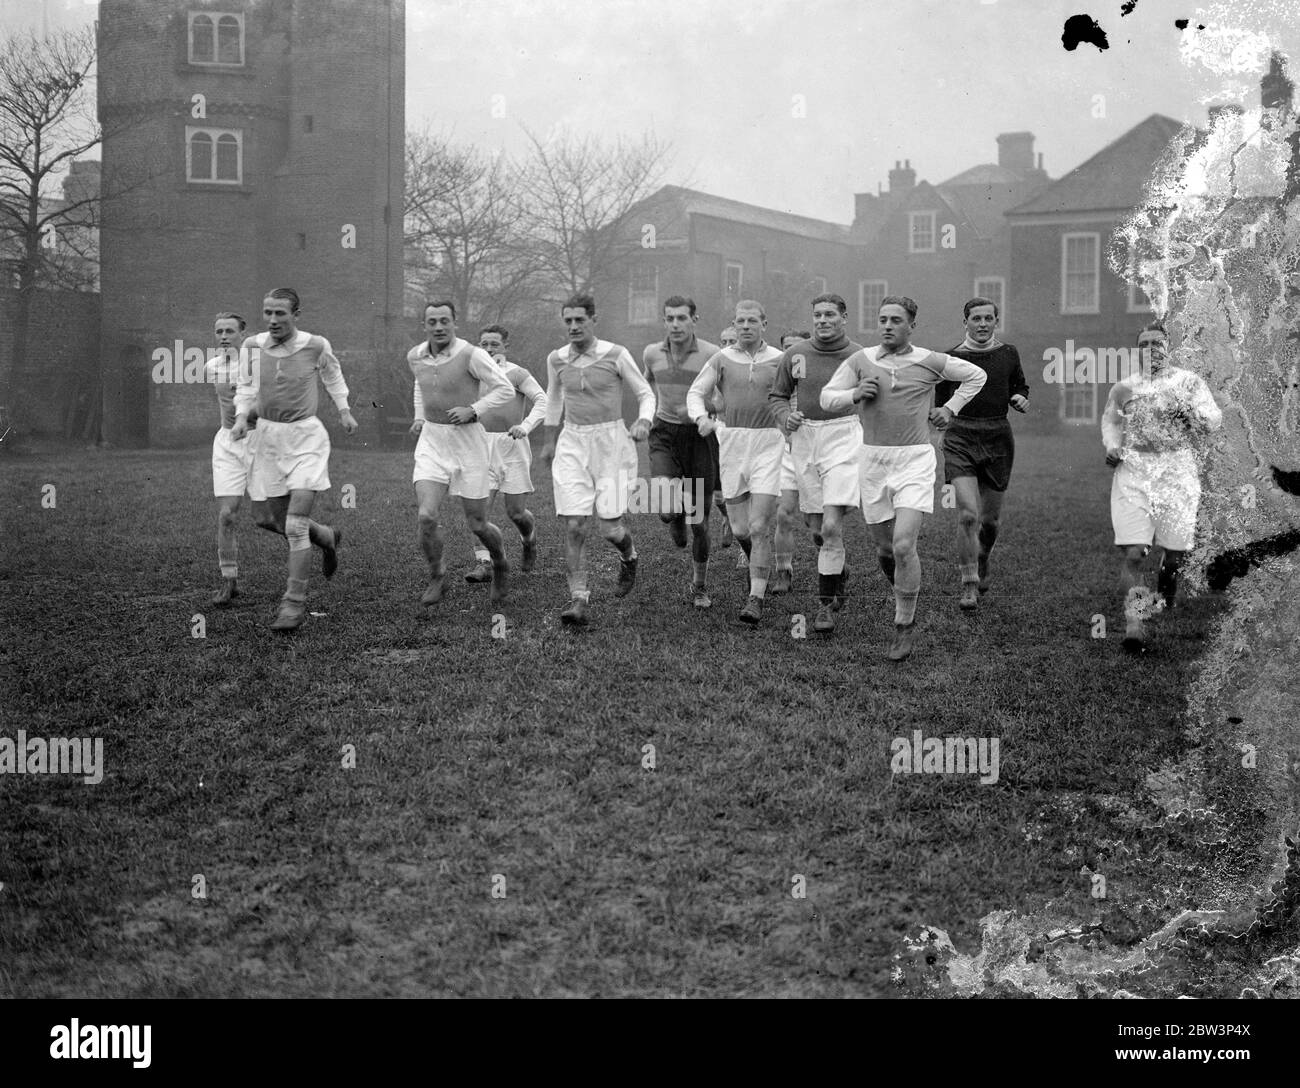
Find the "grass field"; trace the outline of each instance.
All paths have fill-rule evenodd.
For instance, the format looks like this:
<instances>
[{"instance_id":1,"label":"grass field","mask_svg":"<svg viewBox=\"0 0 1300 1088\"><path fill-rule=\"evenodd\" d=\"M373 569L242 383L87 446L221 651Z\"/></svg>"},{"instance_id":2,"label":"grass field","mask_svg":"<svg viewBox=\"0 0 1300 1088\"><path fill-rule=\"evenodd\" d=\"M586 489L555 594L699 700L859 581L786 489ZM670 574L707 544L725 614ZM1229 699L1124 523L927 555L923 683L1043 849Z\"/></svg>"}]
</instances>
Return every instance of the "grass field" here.
<instances>
[{"instance_id":1,"label":"grass field","mask_svg":"<svg viewBox=\"0 0 1300 1088\"><path fill-rule=\"evenodd\" d=\"M932 923L969 945L987 911L1055 908L1088 920L1098 912L1083 866L1108 873L1107 924L1115 941L1153 930L1184 905L1186 851L1131 821L1152 807L1143 781L1182 749L1178 710L1218 600L1192 599L1160 621L1153 652L1138 662L1121 656L1106 468L1094 430L1022 439L991 591L973 617L956 609L955 511L938 509L924 526L917 654L901 667L883 660L893 618L858 515L846 533L854 591L832 641L791 637L790 615L814 613L815 553L801 537L793 595L774 599L756 631L736 623L744 589L730 551L714 550L712 612L695 614L687 593L689 562L652 515L631 519L643 562L634 594L613 600L614 550L593 547L593 628L577 634L558 627L567 594L547 471L535 472L542 548L538 571L515 577L505 639L493 638L486 588L465 585L470 540L456 513L449 529L452 593L438 610L423 614L409 451L375 452L335 445L331 491L315 515L347 530L338 577L312 581L309 623L291 638L267 630L284 580L285 545L241 518L242 596L228 612L207 606L217 579L208 451L67 452L5 462L2 589L7 708L3 734L104 738L105 779L93 787L65 775L0 775L0 994L24 996L514 995L885 996L902 937ZM999 738L1001 776L890 775L890 741L913 733ZM1107 614L1111 637L1089 637L1095 612ZM338 507L345 484L356 486L355 510ZM56 486L56 508L41 508L44 484ZM207 637L192 638L193 616L203 614ZM355 745L355 770L342 767L344 745ZM655 745L655 769L643 768L644 745Z\"/></svg>"}]
</instances>

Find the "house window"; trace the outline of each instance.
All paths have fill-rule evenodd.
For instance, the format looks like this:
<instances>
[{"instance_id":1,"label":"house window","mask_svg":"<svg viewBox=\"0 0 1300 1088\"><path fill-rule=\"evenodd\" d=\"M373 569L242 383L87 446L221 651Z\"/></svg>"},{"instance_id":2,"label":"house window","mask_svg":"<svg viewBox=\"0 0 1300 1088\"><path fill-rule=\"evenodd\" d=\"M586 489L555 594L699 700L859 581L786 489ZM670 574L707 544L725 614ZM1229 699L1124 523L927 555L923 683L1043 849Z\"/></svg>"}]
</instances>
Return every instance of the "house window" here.
<instances>
[{"instance_id":1,"label":"house window","mask_svg":"<svg viewBox=\"0 0 1300 1088\"><path fill-rule=\"evenodd\" d=\"M1094 382L1061 384L1060 417L1064 422L1074 424L1095 424L1097 419L1098 385Z\"/></svg>"},{"instance_id":2,"label":"house window","mask_svg":"<svg viewBox=\"0 0 1300 1088\"><path fill-rule=\"evenodd\" d=\"M725 292L726 301L732 304L740 300L743 286L743 265L739 262L726 262L725 269Z\"/></svg>"},{"instance_id":3,"label":"house window","mask_svg":"<svg viewBox=\"0 0 1300 1088\"><path fill-rule=\"evenodd\" d=\"M240 184L242 180L242 131L186 126L187 152L187 181L223 184Z\"/></svg>"},{"instance_id":4,"label":"house window","mask_svg":"<svg viewBox=\"0 0 1300 1088\"><path fill-rule=\"evenodd\" d=\"M1127 273L1127 312L1132 313L1153 313L1154 309L1149 298L1140 285L1139 276L1139 263L1135 246L1129 245L1128 250Z\"/></svg>"},{"instance_id":5,"label":"house window","mask_svg":"<svg viewBox=\"0 0 1300 1088\"><path fill-rule=\"evenodd\" d=\"M189 20L189 62L193 64L239 66L244 65L244 27L243 16L239 14L213 12L209 13L191 13Z\"/></svg>"},{"instance_id":6,"label":"house window","mask_svg":"<svg viewBox=\"0 0 1300 1088\"><path fill-rule=\"evenodd\" d=\"M822 294L827 293L827 280L825 276L815 276L810 280L810 284L815 294Z\"/></svg>"},{"instance_id":7,"label":"house window","mask_svg":"<svg viewBox=\"0 0 1300 1088\"><path fill-rule=\"evenodd\" d=\"M979 277L974 282L974 295L990 299L997 305L998 319L997 328L1005 331L1006 323L1005 298L1005 277Z\"/></svg>"},{"instance_id":8,"label":"house window","mask_svg":"<svg viewBox=\"0 0 1300 1088\"><path fill-rule=\"evenodd\" d=\"M936 212L909 212L909 253L924 253L935 252L935 232Z\"/></svg>"},{"instance_id":9,"label":"house window","mask_svg":"<svg viewBox=\"0 0 1300 1088\"><path fill-rule=\"evenodd\" d=\"M654 325L657 319L658 291L658 278L657 265L636 265L631 270L629 281L628 310L628 325Z\"/></svg>"},{"instance_id":10,"label":"house window","mask_svg":"<svg viewBox=\"0 0 1300 1088\"><path fill-rule=\"evenodd\" d=\"M859 282L859 332L864 333L871 333L876 331L878 324L878 314L883 298L888 295L888 283L884 280L864 280Z\"/></svg>"},{"instance_id":11,"label":"house window","mask_svg":"<svg viewBox=\"0 0 1300 1088\"><path fill-rule=\"evenodd\" d=\"M1094 314L1099 312L1100 235L1096 233L1068 233L1062 236L1061 310L1062 314Z\"/></svg>"}]
</instances>

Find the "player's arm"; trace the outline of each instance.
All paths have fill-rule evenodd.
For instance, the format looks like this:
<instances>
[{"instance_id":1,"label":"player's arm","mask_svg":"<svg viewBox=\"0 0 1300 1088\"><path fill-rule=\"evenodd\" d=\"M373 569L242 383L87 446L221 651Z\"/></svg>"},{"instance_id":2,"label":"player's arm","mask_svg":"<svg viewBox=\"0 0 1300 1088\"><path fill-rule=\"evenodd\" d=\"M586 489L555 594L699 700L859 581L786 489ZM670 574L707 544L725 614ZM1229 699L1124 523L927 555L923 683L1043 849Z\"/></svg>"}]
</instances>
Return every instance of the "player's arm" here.
<instances>
[{"instance_id":1,"label":"player's arm","mask_svg":"<svg viewBox=\"0 0 1300 1088\"><path fill-rule=\"evenodd\" d=\"M797 428L803 417L792 410L790 399L795 389L790 354L786 351L777 367L768 396L777 426L786 434ZM790 425L792 414L798 417L793 426Z\"/></svg>"},{"instance_id":2,"label":"player's arm","mask_svg":"<svg viewBox=\"0 0 1300 1088\"><path fill-rule=\"evenodd\" d=\"M547 360L547 387L546 391L547 405L544 418L544 445L538 457L544 461L550 460L554 453L564 406L564 397L563 388L556 363L556 355L553 351Z\"/></svg>"},{"instance_id":3,"label":"player's arm","mask_svg":"<svg viewBox=\"0 0 1300 1088\"><path fill-rule=\"evenodd\" d=\"M482 348L472 348L467 369L479 383L480 398L467 407L457 406L448 411L448 416L454 423L463 424L477 421L485 411L506 406L515 396L515 389L489 355Z\"/></svg>"},{"instance_id":4,"label":"player's arm","mask_svg":"<svg viewBox=\"0 0 1300 1088\"><path fill-rule=\"evenodd\" d=\"M722 353L717 353L706 362L687 390L686 399L687 414L696 425L701 435L707 435L722 425L711 417L708 403L719 383L719 360Z\"/></svg>"},{"instance_id":5,"label":"player's arm","mask_svg":"<svg viewBox=\"0 0 1300 1088\"><path fill-rule=\"evenodd\" d=\"M956 356L940 354L941 358L945 360L940 376L942 380L959 382L957 388L943 405L935 409L936 413L948 413L946 421L942 422L935 421L932 413L932 422L939 426L946 426L960 411L977 394L987 381L987 373L979 366Z\"/></svg>"},{"instance_id":6,"label":"player's arm","mask_svg":"<svg viewBox=\"0 0 1300 1088\"><path fill-rule=\"evenodd\" d=\"M1009 385L1010 392L1009 401L1010 406L1021 413L1025 412L1028 406L1029 388L1021 364L1018 353L1014 347L1007 345L1007 349L1012 353L1013 359L1010 370Z\"/></svg>"},{"instance_id":7,"label":"player's arm","mask_svg":"<svg viewBox=\"0 0 1300 1088\"><path fill-rule=\"evenodd\" d=\"M508 433L515 439L525 438L543 422L547 413L548 398L538 382L528 372L520 370L523 376L517 380L517 388L529 401L531 405L530 413L517 425L511 428Z\"/></svg>"},{"instance_id":8,"label":"player's arm","mask_svg":"<svg viewBox=\"0 0 1300 1088\"><path fill-rule=\"evenodd\" d=\"M1124 438L1124 421L1121 406L1130 391L1127 382L1122 381L1112 387L1101 418L1102 441L1106 452L1106 463L1113 468L1122 460L1121 450Z\"/></svg>"},{"instance_id":9,"label":"player's arm","mask_svg":"<svg viewBox=\"0 0 1300 1088\"><path fill-rule=\"evenodd\" d=\"M231 429L231 440L241 440L248 432L250 414L257 402L258 390L258 375L254 373L253 354L255 350L260 364L260 349L255 345L250 346L253 337L248 337L239 348L239 357L235 395L233 401L236 419Z\"/></svg>"},{"instance_id":10,"label":"player's arm","mask_svg":"<svg viewBox=\"0 0 1300 1088\"><path fill-rule=\"evenodd\" d=\"M417 436L421 433L425 419L424 400L421 386L416 373L417 362L411 361L410 366L414 380L413 385L413 423L410 429L411 434Z\"/></svg>"},{"instance_id":11,"label":"player's arm","mask_svg":"<svg viewBox=\"0 0 1300 1088\"><path fill-rule=\"evenodd\" d=\"M652 355L655 345L648 345L643 351L640 366L641 372L656 394L656 400L658 397L657 382L655 378L652 363Z\"/></svg>"},{"instance_id":12,"label":"player's arm","mask_svg":"<svg viewBox=\"0 0 1300 1088\"><path fill-rule=\"evenodd\" d=\"M877 379L873 377L861 377L854 361L859 356L855 354L841 363L819 394L819 403L824 411L836 411L856 405L860 402L874 399L878 386Z\"/></svg>"},{"instance_id":13,"label":"player's arm","mask_svg":"<svg viewBox=\"0 0 1300 1088\"><path fill-rule=\"evenodd\" d=\"M344 431L349 435L357 430L358 425L348 406L349 391L343 376L339 361L333 352L329 341L322 337L322 350L319 359L319 365L323 384L336 405Z\"/></svg>"},{"instance_id":14,"label":"player's arm","mask_svg":"<svg viewBox=\"0 0 1300 1088\"><path fill-rule=\"evenodd\" d=\"M645 439L652 425L656 408L656 397L654 389L642 374L628 351L624 349L617 355L616 364L623 382L636 394L638 405L638 417L629 432L634 440L639 441Z\"/></svg>"}]
</instances>

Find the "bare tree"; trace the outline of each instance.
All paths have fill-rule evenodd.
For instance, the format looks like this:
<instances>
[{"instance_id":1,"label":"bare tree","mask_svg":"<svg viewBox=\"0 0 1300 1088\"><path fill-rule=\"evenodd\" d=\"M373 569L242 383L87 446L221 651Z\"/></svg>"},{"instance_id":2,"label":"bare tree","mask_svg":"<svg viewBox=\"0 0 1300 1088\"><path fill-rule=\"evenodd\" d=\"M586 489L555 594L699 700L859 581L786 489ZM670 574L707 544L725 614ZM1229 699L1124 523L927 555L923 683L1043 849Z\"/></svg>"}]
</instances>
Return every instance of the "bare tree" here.
<instances>
[{"instance_id":1,"label":"bare tree","mask_svg":"<svg viewBox=\"0 0 1300 1088\"><path fill-rule=\"evenodd\" d=\"M465 320L507 321L528 296L539 267L534 250L520 230L521 215L513 185L513 172L508 160L425 133L408 135L406 155L405 241L420 258L412 276L429 292L449 296Z\"/></svg>"},{"instance_id":2,"label":"bare tree","mask_svg":"<svg viewBox=\"0 0 1300 1088\"><path fill-rule=\"evenodd\" d=\"M532 149L518 176L517 187L528 231L551 291L573 292L589 290L601 282L628 246L622 222L628 211L660 185L668 167L672 148L650 132L636 141L603 142L592 136L579 137L563 133L554 134L545 141L525 128Z\"/></svg>"},{"instance_id":3,"label":"bare tree","mask_svg":"<svg viewBox=\"0 0 1300 1088\"><path fill-rule=\"evenodd\" d=\"M76 262L68 262L68 251L51 242L80 240L85 245L95 220L99 193L90 193L67 200L55 199L55 179L76 159L100 144L101 136L87 77L97 55L93 29L81 28L40 37L33 33L13 35L0 46L0 239L8 237L13 250L12 279L18 290L12 337L13 348L8 364L0 363L0 405L9 405L12 378L25 364L34 291L43 286L67 286L67 275Z\"/></svg>"}]
</instances>

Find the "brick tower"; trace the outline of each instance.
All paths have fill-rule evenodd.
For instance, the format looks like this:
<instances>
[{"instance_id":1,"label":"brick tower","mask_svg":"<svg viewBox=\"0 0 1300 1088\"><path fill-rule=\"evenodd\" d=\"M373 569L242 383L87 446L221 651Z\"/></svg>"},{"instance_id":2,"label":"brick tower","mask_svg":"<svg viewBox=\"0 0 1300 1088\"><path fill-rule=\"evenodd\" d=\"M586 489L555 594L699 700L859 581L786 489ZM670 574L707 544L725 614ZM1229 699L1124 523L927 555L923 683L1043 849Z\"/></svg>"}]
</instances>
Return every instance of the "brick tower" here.
<instances>
[{"instance_id":1,"label":"brick tower","mask_svg":"<svg viewBox=\"0 0 1300 1088\"><path fill-rule=\"evenodd\" d=\"M105 439L116 445L179 445L207 439L215 427L214 396L204 387L154 380L155 351L210 346L213 313L235 309L259 332L261 299L274 286L293 286L302 298L302 327L329 338L342 362L361 430L357 440L377 440L380 371L402 344L402 220L404 145L404 0L101 0L98 27L99 113L104 126L102 239L102 355ZM321 417L333 430L337 415L323 395Z\"/></svg>"}]
</instances>

